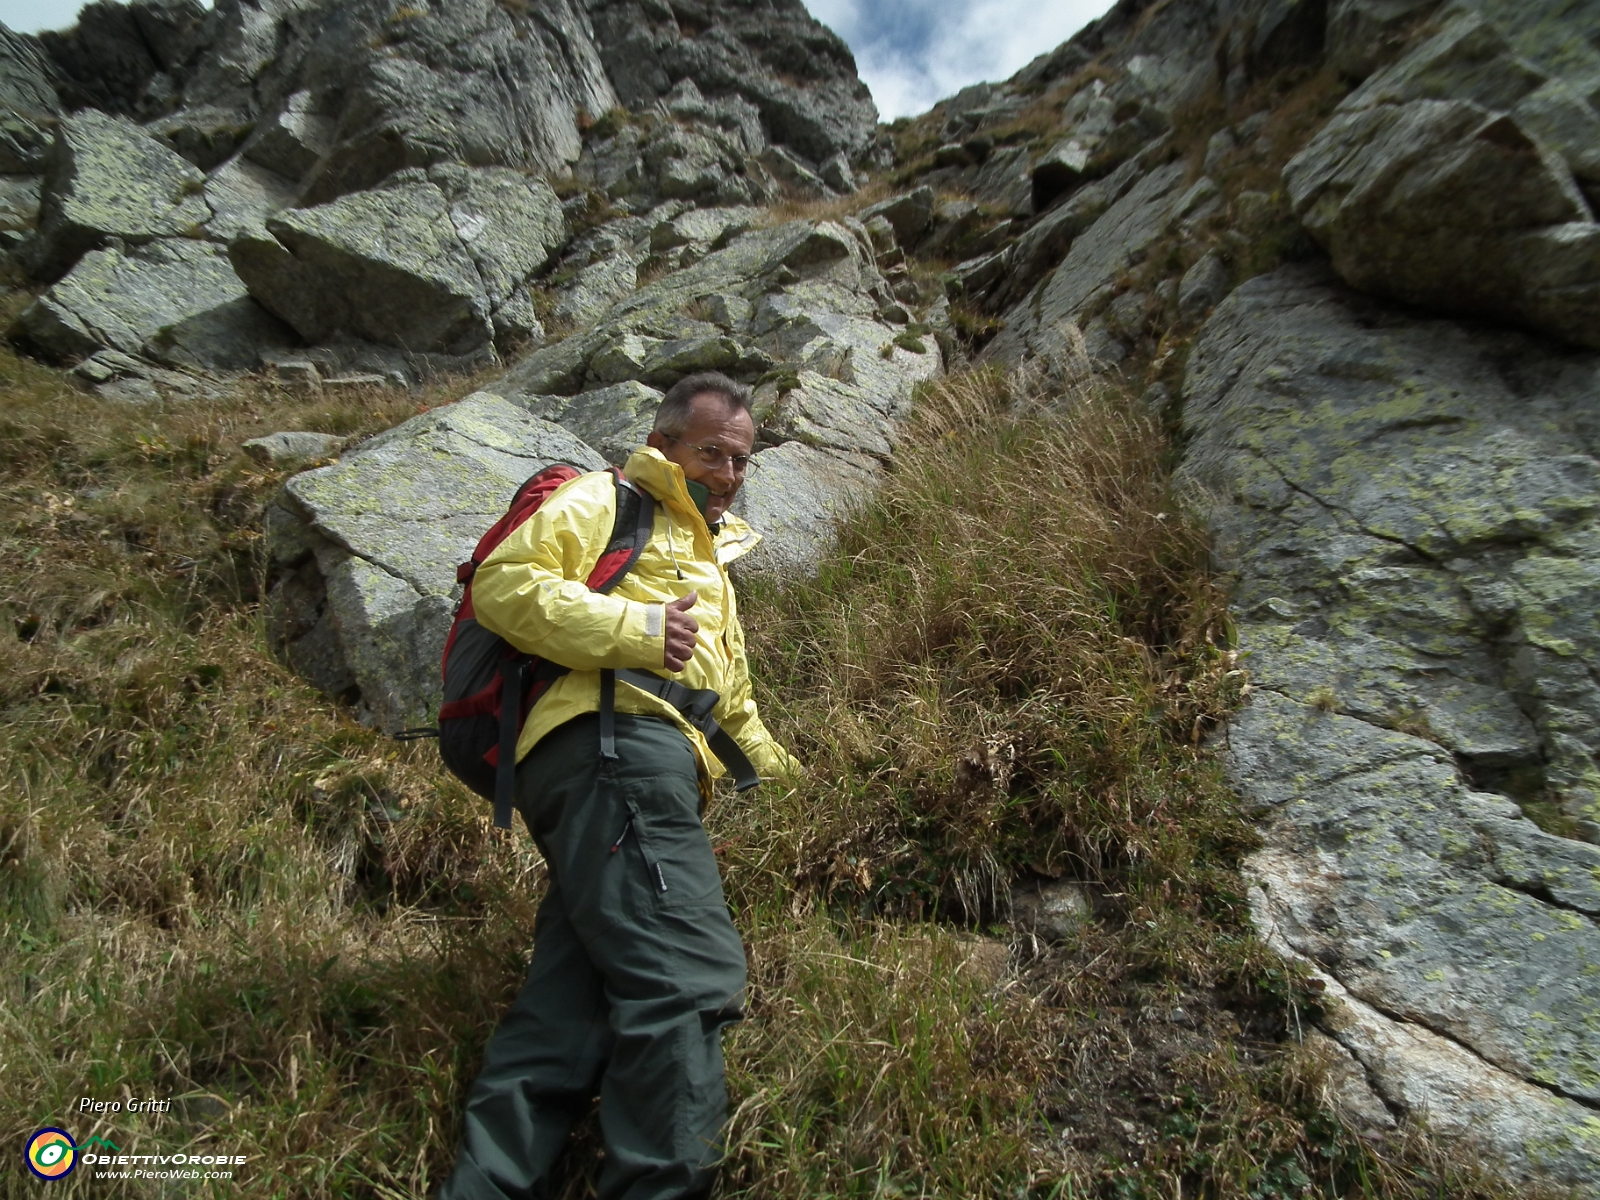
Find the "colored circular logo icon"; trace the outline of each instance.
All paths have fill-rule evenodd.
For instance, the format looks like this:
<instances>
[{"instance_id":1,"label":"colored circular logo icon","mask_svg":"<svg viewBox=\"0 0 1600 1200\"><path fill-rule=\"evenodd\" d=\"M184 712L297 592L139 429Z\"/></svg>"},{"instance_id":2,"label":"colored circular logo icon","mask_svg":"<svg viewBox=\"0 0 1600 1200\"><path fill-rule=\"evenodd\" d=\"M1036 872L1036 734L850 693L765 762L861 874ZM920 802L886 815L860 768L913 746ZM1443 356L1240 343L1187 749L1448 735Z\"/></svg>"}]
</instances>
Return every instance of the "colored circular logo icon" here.
<instances>
[{"instance_id":1,"label":"colored circular logo icon","mask_svg":"<svg viewBox=\"0 0 1600 1200\"><path fill-rule=\"evenodd\" d=\"M59 1128L48 1127L39 1130L30 1138L27 1148L27 1159L29 1167L36 1176L47 1180L63 1178L72 1172L77 1162L77 1147L71 1135Z\"/></svg>"}]
</instances>

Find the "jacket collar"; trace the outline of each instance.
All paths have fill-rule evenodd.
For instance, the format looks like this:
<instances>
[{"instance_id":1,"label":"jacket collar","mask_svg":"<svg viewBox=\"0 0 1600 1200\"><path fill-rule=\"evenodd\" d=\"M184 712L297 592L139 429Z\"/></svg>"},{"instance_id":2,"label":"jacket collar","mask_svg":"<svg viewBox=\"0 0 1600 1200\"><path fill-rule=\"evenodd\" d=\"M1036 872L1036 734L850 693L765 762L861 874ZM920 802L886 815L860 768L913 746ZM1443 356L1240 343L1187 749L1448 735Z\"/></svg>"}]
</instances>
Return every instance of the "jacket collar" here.
<instances>
[{"instance_id":1,"label":"jacket collar","mask_svg":"<svg viewBox=\"0 0 1600 1200\"><path fill-rule=\"evenodd\" d=\"M659 501L669 506L680 520L690 523L691 527L707 528L703 517L689 496L681 467L665 458L660 452L650 447L640 447L631 455L624 468L624 473L629 480L645 488ZM729 511L721 520L718 533L712 538L718 563L725 565L752 549L762 537L742 519Z\"/></svg>"}]
</instances>

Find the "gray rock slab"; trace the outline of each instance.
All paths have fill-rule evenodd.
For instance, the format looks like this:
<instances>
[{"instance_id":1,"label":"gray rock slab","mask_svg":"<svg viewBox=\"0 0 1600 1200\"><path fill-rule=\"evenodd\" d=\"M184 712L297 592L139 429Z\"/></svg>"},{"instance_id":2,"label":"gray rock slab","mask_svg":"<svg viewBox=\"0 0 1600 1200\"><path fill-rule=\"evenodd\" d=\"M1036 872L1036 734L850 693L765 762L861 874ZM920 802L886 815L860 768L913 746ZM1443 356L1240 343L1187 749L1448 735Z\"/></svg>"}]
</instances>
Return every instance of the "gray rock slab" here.
<instances>
[{"instance_id":1,"label":"gray rock slab","mask_svg":"<svg viewBox=\"0 0 1600 1200\"><path fill-rule=\"evenodd\" d=\"M1594 1196L1593 1116L1586 1107L1491 1067L1452 1040L1413 1023L1395 1019L1355 997L1330 976L1316 972L1327 988L1328 1016L1325 1020L1338 1042L1355 1060L1363 1085L1375 1091L1380 1104L1417 1117L1436 1135L1464 1142L1499 1164L1516 1182L1569 1184L1579 1196ZM1266 891L1254 891L1251 898L1265 921L1270 919L1260 905ZM1356 1113L1371 1104L1357 1092ZM1373 1127L1383 1128L1382 1117L1373 1112ZM1288 951L1283 939L1275 939L1275 947Z\"/></svg>"},{"instance_id":2,"label":"gray rock slab","mask_svg":"<svg viewBox=\"0 0 1600 1200\"><path fill-rule=\"evenodd\" d=\"M553 255L567 239L566 222L559 200L547 182L510 169L496 167L473 169L450 166L431 170L429 179L443 188L449 203L449 218L461 242L477 268L483 289L493 309L501 307L529 278L549 264Z\"/></svg>"},{"instance_id":3,"label":"gray rock slab","mask_svg":"<svg viewBox=\"0 0 1600 1200\"><path fill-rule=\"evenodd\" d=\"M49 115L60 111L60 101L51 79L51 68L36 39L0 26L0 109L8 109L21 114Z\"/></svg>"},{"instance_id":4,"label":"gray rock slab","mask_svg":"<svg viewBox=\"0 0 1600 1200\"><path fill-rule=\"evenodd\" d=\"M1059 264L1074 241L1089 228L1141 178L1141 169L1137 161L1131 160L1106 177L1087 184L1043 215L1021 234L1015 246L1008 278L992 299L994 304L1003 307L1014 303L1028 294L1049 271Z\"/></svg>"},{"instance_id":5,"label":"gray rock slab","mask_svg":"<svg viewBox=\"0 0 1600 1200\"><path fill-rule=\"evenodd\" d=\"M720 4L700 9L696 25L685 27L675 20L661 21L640 5L623 0L597 0L588 7L600 56L623 103L637 111L677 92L683 80L692 80L701 97L738 97L757 113L764 140L785 144L819 164L840 151L854 162L868 150L876 133L877 111L844 42L801 7L750 7Z\"/></svg>"},{"instance_id":6,"label":"gray rock slab","mask_svg":"<svg viewBox=\"0 0 1600 1200\"><path fill-rule=\"evenodd\" d=\"M1231 271L1218 253L1213 251L1201 257L1184 275L1179 283L1178 302L1180 315L1186 320L1194 320L1203 316L1225 296L1232 283Z\"/></svg>"},{"instance_id":7,"label":"gray rock slab","mask_svg":"<svg viewBox=\"0 0 1600 1200\"><path fill-rule=\"evenodd\" d=\"M799 221L743 233L700 259L632 291L606 309L591 328L525 357L496 388L508 395L574 394L594 382L610 383L642 378L651 353L659 343L719 337L723 327L690 313L725 317L743 305L777 304L765 325L750 321L745 338L780 362L820 332L820 328L779 345L766 335L793 326L797 315L808 309L820 315L863 317L874 322L880 305L890 300L864 227L828 222ZM895 332L886 323L872 336L876 345L888 340ZM897 385L908 394L912 379Z\"/></svg>"},{"instance_id":8,"label":"gray rock slab","mask_svg":"<svg viewBox=\"0 0 1600 1200\"><path fill-rule=\"evenodd\" d=\"M753 460L754 466L734 502L733 510L762 534L763 541L740 562L739 570L793 575L812 571L834 544L836 522L869 501L876 490L881 473L879 464L868 456L812 447L795 440L759 452Z\"/></svg>"},{"instance_id":9,"label":"gray rock slab","mask_svg":"<svg viewBox=\"0 0 1600 1200\"><path fill-rule=\"evenodd\" d=\"M555 314L558 321L568 325L581 325L592 321L603 313L613 304L636 289L641 259L626 249L620 249L580 269L574 278L559 288Z\"/></svg>"},{"instance_id":10,"label":"gray rock slab","mask_svg":"<svg viewBox=\"0 0 1600 1200\"><path fill-rule=\"evenodd\" d=\"M1600 1095L1600 847L1600 778L1593 767L1600 744L1600 623L1592 599L1600 582L1600 424L1590 400L1600 379L1600 358L1524 337L1408 315L1343 288L1324 268L1291 267L1248 281L1221 303L1195 342L1185 388L1186 455L1179 480L1206 512L1239 618L1239 647L1255 692L1220 748L1234 787L1263 818L1266 847L1253 858L1258 923L1291 952L1314 963L1374 1019L1330 1027L1397 1110L1486 1143L1517 1173L1542 1172L1600 1195L1600 1150L1583 1130Z\"/></svg>"},{"instance_id":11,"label":"gray rock slab","mask_svg":"<svg viewBox=\"0 0 1600 1200\"><path fill-rule=\"evenodd\" d=\"M426 175L419 171L400 172L379 188L308 208L285 210L267 219L265 232L244 232L229 244L231 260L253 296L310 341L321 341L340 333L415 352L467 354L490 342L499 323L504 336L525 336L536 323L524 287L526 278L544 266L565 237L564 215L548 184L504 168L441 167Z\"/></svg>"},{"instance_id":12,"label":"gray rock slab","mask_svg":"<svg viewBox=\"0 0 1600 1200\"><path fill-rule=\"evenodd\" d=\"M252 131L252 121L237 109L203 105L181 110L151 122L145 126L145 130L203 171L209 172L232 156Z\"/></svg>"},{"instance_id":13,"label":"gray rock slab","mask_svg":"<svg viewBox=\"0 0 1600 1200\"><path fill-rule=\"evenodd\" d=\"M1554 79L1523 98L1511 109L1511 114L1518 124L1544 146L1553 149L1561 155L1581 185L1600 185L1600 114L1566 80Z\"/></svg>"},{"instance_id":14,"label":"gray rock slab","mask_svg":"<svg viewBox=\"0 0 1600 1200\"><path fill-rule=\"evenodd\" d=\"M893 227L898 241L903 245L913 245L929 226L933 217L935 194L931 187L924 186L867 207L857 215L864 223L880 215Z\"/></svg>"},{"instance_id":15,"label":"gray rock slab","mask_svg":"<svg viewBox=\"0 0 1600 1200\"><path fill-rule=\"evenodd\" d=\"M89 252L66 277L51 287L19 316L12 333L50 360L63 361L92 354L107 347L177 365L207 369L235 370L255 367L261 349L294 344L294 334L250 300L220 246L186 239L165 239L122 251L109 249Z\"/></svg>"},{"instance_id":16,"label":"gray rock slab","mask_svg":"<svg viewBox=\"0 0 1600 1200\"><path fill-rule=\"evenodd\" d=\"M1017 218L1033 216L1032 185L1029 157L1026 147L1015 146L997 149L985 161L976 174L972 187L972 196L999 212Z\"/></svg>"},{"instance_id":17,"label":"gray rock slab","mask_svg":"<svg viewBox=\"0 0 1600 1200\"><path fill-rule=\"evenodd\" d=\"M335 145L338 132L336 118L317 112L316 99L309 90L299 90L285 98L278 110L258 121L242 153L246 159L273 173L297 182L304 178Z\"/></svg>"},{"instance_id":18,"label":"gray rock slab","mask_svg":"<svg viewBox=\"0 0 1600 1200\"><path fill-rule=\"evenodd\" d=\"M196 167L129 121L88 110L60 120L49 155L42 188L38 243L31 252L27 268L36 280L52 281L61 277L84 253L115 237L133 243L194 234L212 215L203 195L204 176Z\"/></svg>"},{"instance_id":19,"label":"gray rock slab","mask_svg":"<svg viewBox=\"0 0 1600 1200\"><path fill-rule=\"evenodd\" d=\"M603 114L619 104L598 57L585 7L570 0L543 0L536 6L503 5L489 0L464 0L444 6L365 7L322 3L224 8L213 21L212 45L185 83L188 103L228 103L243 97L269 117L252 152L277 172L292 176L303 168L308 202L319 203L371 188L397 169L455 162L525 168L540 175L559 171L578 157L582 142L577 126L579 112Z\"/></svg>"},{"instance_id":20,"label":"gray rock slab","mask_svg":"<svg viewBox=\"0 0 1600 1200\"><path fill-rule=\"evenodd\" d=\"M774 145L768 147L761 157L761 162L778 179L795 194L808 198L831 198L835 193L807 162L785 146Z\"/></svg>"},{"instance_id":21,"label":"gray rock slab","mask_svg":"<svg viewBox=\"0 0 1600 1200\"><path fill-rule=\"evenodd\" d=\"M45 127L46 118L32 119L0 107L0 172L19 174L39 173L45 168L51 136Z\"/></svg>"},{"instance_id":22,"label":"gray rock slab","mask_svg":"<svg viewBox=\"0 0 1600 1200\"><path fill-rule=\"evenodd\" d=\"M534 415L562 427L601 454L608 462L620 466L644 443L653 425L656 410L665 393L635 381L628 381L571 396L532 396L520 398L518 403Z\"/></svg>"},{"instance_id":23,"label":"gray rock slab","mask_svg":"<svg viewBox=\"0 0 1600 1200\"><path fill-rule=\"evenodd\" d=\"M1539 1L1523 11L1497 4L1448 8L1444 28L1371 77L1341 103L1329 122L1285 168L1283 177L1296 213L1312 236L1325 246L1342 278L1360 288L1439 312L1496 318L1589 347L1600 347L1600 232L1578 183L1600 171L1600 116L1592 107L1600 53L1569 32L1580 10Z\"/></svg>"},{"instance_id":24,"label":"gray rock slab","mask_svg":"<svg viewBox=\"0 0 1600 1200\"><path fill-rule=\"evenodd\" d=\"M651 250L659 252L687 245L693 245L705 248L722 244L753 226L761 211L747 206L733 206L692 209L657 224L651 229L649 245Z\"/></svg>"},{"instance_id":25,"label":"gray rock slab","mask_svg":"<svg viewBox=\"0 0 1600 1200\"><path fill-rule=\"evenodd\" d=\"M103 349L74 365L69 373L78 381L88 386L103 398L128 402L150 402L170 395L188 398L204 395L209 389L204 381L188 373L164 368L146 360L112 349Z\"/></svg>"},{"instance_id":26,"label":"gray rock slab","mask_svg":"<svg viewBox=\"0 0 1600 1200\"><path fill-rule=\"evenodd\" d=\"M1329 5L1326 29L1326 49L1328 61L1346 77L1364 80L1377 68L1383 51L1414 19L1433 6L1433 0L1336 0Z\"/></svg>"},{"instance_id":27,"label":"gray rock slab","mask_svg":"<svg viewBox=\"0 0 1600 1200\"><path fill-rule=\"evenodd\" d=\"M439 695L438 664L457 593L455 571L525 479L551 462L566 461L591 470L604 466L602 458L567 432L494 395L477 393L453 405L433 410L353 448L336 463L294 476L268 511L268 550L277 570L268 616L284 657L310 677L355 694L364 717L387 731L434 721Z\"/></svg>"}]
</instances>

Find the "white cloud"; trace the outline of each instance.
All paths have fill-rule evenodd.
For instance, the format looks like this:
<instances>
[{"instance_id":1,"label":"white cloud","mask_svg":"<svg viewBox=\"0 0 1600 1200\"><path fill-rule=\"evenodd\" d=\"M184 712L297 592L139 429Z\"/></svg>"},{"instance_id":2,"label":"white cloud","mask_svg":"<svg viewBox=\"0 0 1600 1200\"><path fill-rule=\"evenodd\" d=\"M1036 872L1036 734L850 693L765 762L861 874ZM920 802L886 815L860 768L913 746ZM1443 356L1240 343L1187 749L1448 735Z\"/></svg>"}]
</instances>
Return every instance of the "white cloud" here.
<instances>
[{"instance_id":1,"label":"white cloud","mask_svg":"<svg viewBox=\"0 0 1600 1200\"><path fill-rule=\"evenodd\" d=\"M970 83L1003 80L1038 55L1052 49L1111 7L1108 0L893 0L806 0L809 11L845 39L854 52L861 77L870 86L883 120L918 114Z\"/></svg>"}]
</instances>

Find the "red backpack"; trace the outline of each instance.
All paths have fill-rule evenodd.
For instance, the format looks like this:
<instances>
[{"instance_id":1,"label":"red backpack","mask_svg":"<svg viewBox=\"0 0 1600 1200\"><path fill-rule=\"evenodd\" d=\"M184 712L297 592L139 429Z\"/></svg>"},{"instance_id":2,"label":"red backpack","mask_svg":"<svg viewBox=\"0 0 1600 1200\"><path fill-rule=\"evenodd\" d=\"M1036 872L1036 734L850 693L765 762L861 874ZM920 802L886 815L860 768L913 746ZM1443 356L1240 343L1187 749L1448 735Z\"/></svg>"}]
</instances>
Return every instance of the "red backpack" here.
<instances>
[{"instance_id":1,"label":"red backpack","mask_svg":"<svg viewBox=\"0 0 1600 1200\"><path fill-rule=\"evenodd\" d=\"M447 768L475 792L495 802L495 825L510 828L518 736L533 704L567 669L523 652L479 624L474 617L472 581L476 571L494 549L529 518L557 488L584 472L563 462L537 472L518 489L506 513L480 539L469 561L458 566L457 579L466 586L443 652L444 696L439 712L440 753ZM655 501L612 467L616 491L616 515L610 540L586 583L598 592L611 591L634 565L650 536Z\"/></svg>"}]
</instances>

